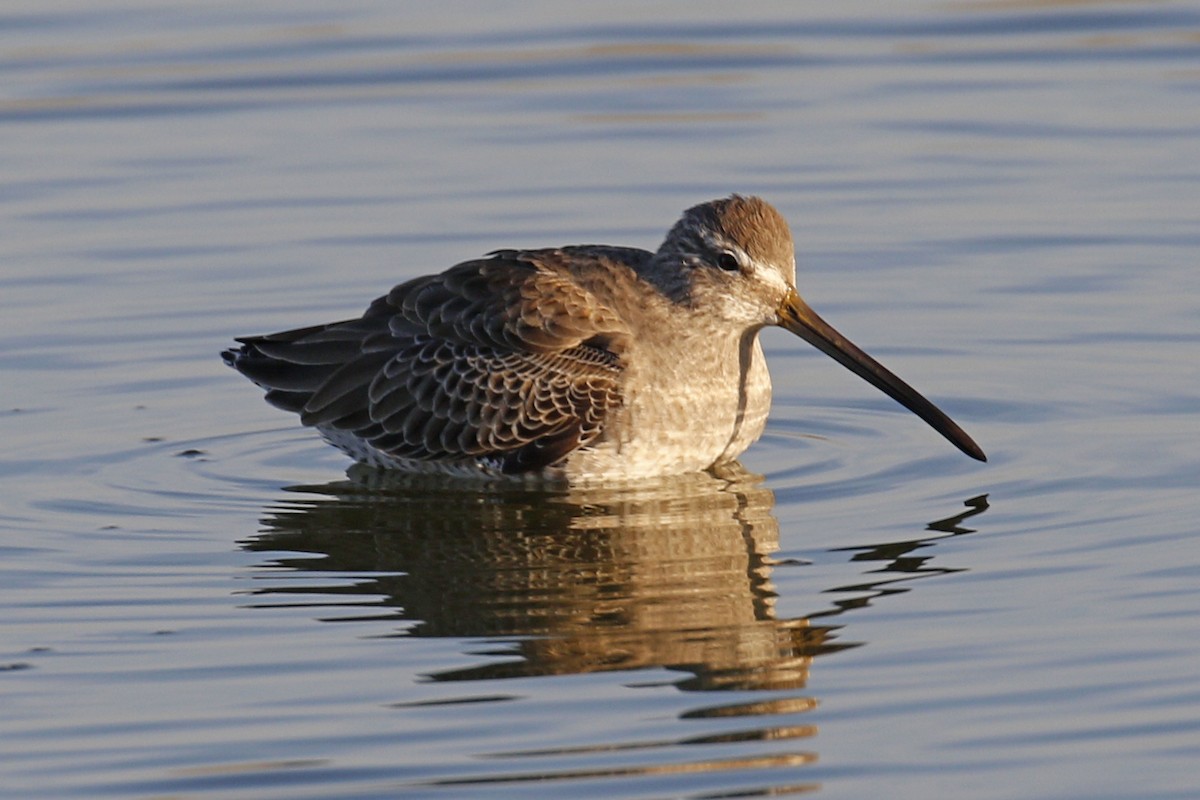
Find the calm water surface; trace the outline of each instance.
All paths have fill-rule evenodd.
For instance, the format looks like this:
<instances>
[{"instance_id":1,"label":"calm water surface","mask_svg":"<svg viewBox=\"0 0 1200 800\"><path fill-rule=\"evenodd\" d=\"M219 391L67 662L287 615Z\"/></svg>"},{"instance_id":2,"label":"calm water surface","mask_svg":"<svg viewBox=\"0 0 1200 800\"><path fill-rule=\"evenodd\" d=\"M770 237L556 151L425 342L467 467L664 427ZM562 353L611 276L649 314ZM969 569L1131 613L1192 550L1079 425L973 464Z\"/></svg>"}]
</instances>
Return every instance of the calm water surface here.
<instances>
[{"instance_id":1,"label":"calm water surface","mask_svg":"<svg viewBox=\"0 0 1200 800\"><path fill-rule=\"evenodd\" d=\"M630 4L583 11L569 4L462 2L419 11L386 3L133 3L8 3L0 13L0 439L0 795L24 798L746 797L1189 798L1200 796L1200 423L1200 9L1191 3ZM958 418L990 454L988 465L972 463L895 405L786 333L765 334L777 389L771 425L737 470L624 488L521 490L408 482L346 472L347 461L278 411L216 357L231 337L350 317L396 282L496 248L601 241L653 248L683 207L733 191L764 194L791 219L800 252L800 286L814 308Z\"/></svg>"}]
</instances>

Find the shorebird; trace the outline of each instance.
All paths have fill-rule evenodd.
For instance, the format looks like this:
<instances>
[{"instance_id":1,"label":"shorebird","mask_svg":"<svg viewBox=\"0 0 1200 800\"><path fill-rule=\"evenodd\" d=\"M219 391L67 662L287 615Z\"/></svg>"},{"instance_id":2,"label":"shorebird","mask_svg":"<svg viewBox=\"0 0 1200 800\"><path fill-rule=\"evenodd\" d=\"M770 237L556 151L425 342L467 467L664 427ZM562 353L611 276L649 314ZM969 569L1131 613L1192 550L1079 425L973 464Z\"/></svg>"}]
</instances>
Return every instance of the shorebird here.
<instances>
[{"instance_id":1,"label":"shorebird","mask_svg":"<svg viewBox=\"0 0 1200 800\"><path fill-rule=\"evenodd\" d=\"M981 448L942 411L827 324L796 293L793 239L785 219L761 198L735 195L688 208L656 252L595 244L531 250L503 250L397 285L356 319L238 340L240 347L223 352L225 361L266 391L267 402L294 413L355 460L378 467L415 472L586 480L630 479L703 470L733 461L763 433L772 389L758 333L767 326L777 325L799 336L908 408L971 458L986 460Z\"/></svg>"}]
</instances>

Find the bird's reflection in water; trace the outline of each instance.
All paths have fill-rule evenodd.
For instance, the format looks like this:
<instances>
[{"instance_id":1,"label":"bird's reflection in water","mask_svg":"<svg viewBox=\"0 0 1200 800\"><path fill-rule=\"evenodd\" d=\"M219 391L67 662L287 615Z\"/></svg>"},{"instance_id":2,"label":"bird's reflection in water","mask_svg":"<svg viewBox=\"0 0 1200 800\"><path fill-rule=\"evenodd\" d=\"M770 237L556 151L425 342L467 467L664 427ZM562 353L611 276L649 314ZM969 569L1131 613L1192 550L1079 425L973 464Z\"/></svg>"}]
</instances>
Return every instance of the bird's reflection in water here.
<instances>
[{"instance_id":1,"label":"bird's reflection in water","mask_svg":"<svg viewBox=\"0 0 1200 800\"><path fill-rule=\"evenodd\" d=\"M772 511L774 497L761 478L735 466L718 474L697 474L621 488L541 488L457 484L363 472L337 484L296 488L297 498L270 510L261 533L243 545L250 550L320 555L281 556L271 566L331 575L329 587L291 586L284 579L255 592L275 606L291 591L302 604L356 610L353 620L407 620L402 636L481 638L494 642L472 666L429 674L434 682L661 668L686 674L674 683L681 690L785 690L756 700L705 704L681 715L687 719L789 715L812 708L816 700L794 694L806 685L813 658L855 645L837 641L840 625L826 624L832 617L902 588L895 582L938 573L919 552L937 539L970 531L960 523L987 507L984 498L971 499L965 512L929 526L931 534L906 542L853 549L853 560L882 563L867 581L826 590L850 595L803 617L779 618L772 578L780 529ZM787 724L733 734L748 739L792 739L813 735L813 726ZM755 766L738 763L705 763L715 771ZM730 741L727 733L675 742ZM791 754L789 763L809 761L812 754Z\"/></svg>"}]
</instances>

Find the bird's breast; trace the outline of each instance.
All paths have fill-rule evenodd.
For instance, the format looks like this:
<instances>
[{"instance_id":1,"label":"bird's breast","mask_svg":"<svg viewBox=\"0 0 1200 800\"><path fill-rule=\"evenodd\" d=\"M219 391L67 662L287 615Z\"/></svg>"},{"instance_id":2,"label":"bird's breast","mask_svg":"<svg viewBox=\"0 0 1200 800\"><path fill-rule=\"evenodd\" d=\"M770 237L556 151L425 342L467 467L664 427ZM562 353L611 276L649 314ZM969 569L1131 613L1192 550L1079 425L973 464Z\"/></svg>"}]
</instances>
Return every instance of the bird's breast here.
<instances>
[{"instance_id":1,"label":"bird's breast","mask_svg":"<svg viewBox=\"0 0 1200 800\"><path fill-rule=\"evenodd\" d=\"M706 469L716 463L733 460L762 434L770 405L770 379L756 332L695 340L684 336L671 342L642 341L630 350L622 377L623 406L606 423L602 438L591 447L572 455L567 464L567 473L579 477L629 477Z\"/></svg>"}]
</instances>

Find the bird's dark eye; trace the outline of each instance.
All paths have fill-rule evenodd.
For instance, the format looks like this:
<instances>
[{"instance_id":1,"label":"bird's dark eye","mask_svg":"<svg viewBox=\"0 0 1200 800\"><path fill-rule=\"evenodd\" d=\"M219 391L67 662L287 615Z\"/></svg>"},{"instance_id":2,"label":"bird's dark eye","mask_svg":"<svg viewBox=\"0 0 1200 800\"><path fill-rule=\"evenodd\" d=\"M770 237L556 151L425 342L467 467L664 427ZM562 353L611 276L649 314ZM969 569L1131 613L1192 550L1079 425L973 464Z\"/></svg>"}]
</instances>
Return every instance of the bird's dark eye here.
<instances>
[{"instance_id":1,"label":"bird's dark eye","mask_svg":"<svg viewBox=\"0 0 1200 800\"><path fill-rule=\"evenodd\" d=\"M737 271L739 268L739 263L735 255L729 252L723 252L718 259L717 264L722 270L729 271Z\"/></svg>"}]
</instances>

